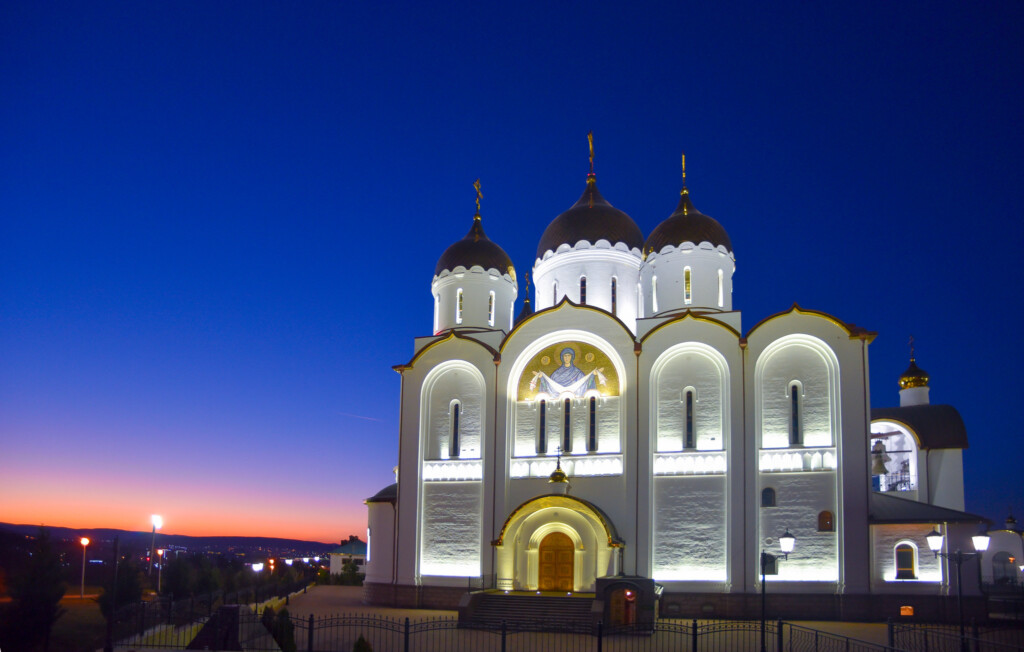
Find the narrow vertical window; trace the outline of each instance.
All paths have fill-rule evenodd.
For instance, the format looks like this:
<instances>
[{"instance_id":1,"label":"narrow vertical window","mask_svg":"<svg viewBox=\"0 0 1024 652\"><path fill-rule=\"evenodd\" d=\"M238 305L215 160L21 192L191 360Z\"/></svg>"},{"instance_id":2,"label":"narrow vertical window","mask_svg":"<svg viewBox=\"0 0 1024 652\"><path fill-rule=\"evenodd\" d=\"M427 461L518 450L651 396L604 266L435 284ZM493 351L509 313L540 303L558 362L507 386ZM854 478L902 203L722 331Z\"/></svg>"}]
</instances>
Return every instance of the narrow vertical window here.
<instances>
[{"instance_id":1,"label":"narrow vertical window","mask_svg":"<svg viewBox=\"0 0 1024 652\"><path fill-rule=\"evenodd\" d=\"M572 448L571 417L571 399L566 398L563 403L563 444L562 446L563 452L571 452Z\"/></svg>"},{"instance_id":2,"label":"narrow vertical window","mask_svg":"<svg viewBox=\"0 0 1024 652\"><path fill-rule=\"evenodd\" d=\"M638 314L639 318L644 318L644 297L641 284L637 283L637 294Z\"/></svg>"},{"instance_id":3,"label":"narrow vertical window","mask_svg":"<svg viewBox=\"0 0 1024 652\"><path fill-rule=\"evenodd\" d=\"M776 507L776 491L772 488L764 488L761 493L761 507Z\"/></svg>"},{"instance_id":4,"label":"narrow vertical window","mask_svg":"<svg viewBox=\"0 0 1024 652\"><path fill-rule=\"evenodd\" d=\"M552 286L552 305L556 305L558 302L558 285L556 280Z\"/></svg>"},{"instance_id":5,"label":"narrow vertical window","mask_svg":"<svg viewBox=\"0 0 1024 652\"><path fill-rule=\"evenodd\" d=\"M546 430L546 401L542 399L539 403L538 428L537 441L537 453L542 455L546 453L547 449Z\"/></svg>"},{"instance_id":6,"label":"narrow vertical window","mask_svg":"<svg viewBox=\"0 0 1024 652\"><path fill-rule=\"evenodd\" d=\"M434 321L434 326L433 331L435 334L439 332L439 321L440 303L440 299L439 295L435 295Z\"/></svg>"},{"instance_id":7,"label":"narrow vertical window","mask_svg":"<svg viewBox=\"0 0 1024 652\"><path fill-rule=\"evenodd\" d=\"M611 312L613 315L617 315L617 279L613 277L611 280Z\"/></svg>"},{"instance_id":8,"label":"narrow vertical window","mask_svg":"<svg viewBox=\"0 0 1024 652\"><path fill-rule=\"evenodd\" d=\"M658 306L657 283L657 277L653 275L652 280L652 314L658 314Z\"/></svg>"},{"instance_id":9,"label":"narrow vertical window","mask_svg":"<svg viewBox=\"0 0 1024 652\"><path fill-rule=\"evenodd\" d=\"M718 307L723 309L724 305L724 283L723 270L719 269L718 272Z\"/></svg>"},{"instance_id":10,"label":"narrow vertical window","mask_svg":"<svg viewBox=\"0 0 1024 652\"><path fill-rule=\"evenodd\" d=\"M916 579L916 552L913 546L906 543L901 543L895 547L895 551L896 579Z\"/></svg>"},{"instance_id":11,"label":"narrow vertical window","mask_svg":"<svg viewBox=\"0 0 1024 652\"><path fill-rule=\"evenodd\" d=\"M511 331L513 327L514 307L514 300L510 301L509 314L508 330Z\"/></svg>"},{"instance_id":12,"label":"narrow vertical window","mask_svg":"<svg viewBox=\"0 0 1024 652\"><path fill-rule=\"evenodd\" d=\"M587 304L587 280L585 276L580 277L580 302L583 306Z\"/></svg>"},{"instance_id":13,"label":"narrow vertical window","mask_svg":"<svg viewBox=\"0 0 1024 652\"><path fill-rule=\"evenodd\" d=\"M800 415L800 388L798 383L792 383L790 387L791 418L790 423L790 445L802 445L802 425Z\"/></svg>"},{"instance_id":14,"label":"narrow vertical window","mask_svg":"<svg viewBox=\"0 0 1024 652\"><path fill-rule=\"evenodd\" d=\"M694 392L688 389L685 394L685 449L694 449Z\"/></svg>"},{"instance_id":15,"label":"narrow vertical window","mask_svg":"<svg viewBox=\"0 0 1024 652\"><path fill-rule=\"evenodd\" d=\"M692 303L691 269L689 266L684 269L684 302L687 306Z\"/></svg>"},{"instance_id":16,"label":"narrow vertical window","mask_svg":"<svg viewBox=\"0 0 1024 652\"><path fill-rule=\"evenodd\" d=\"M589 425L588 444L587 448L589 452L594 452L597 448L597 429L596 412L597 402L596 397L592 396L589 400Z\"/></svg>"},{"instance_id":17,"label":"narrow vertical window","mask_svg":"<svg viewBox=\"0 0 1024 652\"><path fill-rule=\"evenodd\" d=\"M452 405L450 413L451 428L449 457L456 458L460 456L460 415L461 407L460 403L456 401Z\"/></svg>"},{"instance_id":18,"label":"narrow vertical window","mask_svg":"<svg viewBox=\"0 0 1024 652\"><path fill-rule=\"evenodd\" d=\"M457 291L456 319L456 324L461 324L463 317L463 289L459 288Z\"/></svg>"},{"instance_id":19,"label":"narrow vertical window","mask_svg":"<svg viewBox=\"0 0 1024 652\"><path fill-rule=\"evenodd\" d=\"M488 311L488 323L491 327L494 325L495 305L495 292L491 290L489 294Z\"/></svg>"}]
</instances>

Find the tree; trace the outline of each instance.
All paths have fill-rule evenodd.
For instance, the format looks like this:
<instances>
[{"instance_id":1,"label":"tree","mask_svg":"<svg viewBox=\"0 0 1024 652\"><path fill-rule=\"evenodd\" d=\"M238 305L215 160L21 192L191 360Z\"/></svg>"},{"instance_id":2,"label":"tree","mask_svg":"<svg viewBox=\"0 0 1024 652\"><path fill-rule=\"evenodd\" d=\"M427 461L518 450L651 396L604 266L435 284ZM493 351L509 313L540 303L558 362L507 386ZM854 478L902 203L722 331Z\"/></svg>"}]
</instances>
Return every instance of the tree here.
<instances>
[{"instance_id":1,"label":"tree","mask_svg":"<svg viewBox=\"0 0 1024 652\"><path fill-rule=\"evenodd\" d=\"M55 622L66 611L59 605L67 587L64 581L59 556L53 548L47 530L41 528L27 563L21 572L14 575L10 585L10 594L12 598L12 622L17 624L16 630L9 633L19 640L13 644L13 648L35 649L41 644L44 651L48 649L50 633Z\"/></svg>"},{"instance_id":2,"label":"tree","mask_svg":"<svg viewBox=\"0 0 1024 652\"><path fill-rule=\"evenodd\" d=\"M129 557L120 560L116 572L116 595L117 605L113 604L114 594L112 578L108 578L103 587L103 591L98 600L104 617L109 619L116 608L140 601L142 596L144 578L141 570L135 560Z\"/></svg>"},{"instance_id":3,"label":"tree","mask_svg":"<svg viewBox=\"0 0 1024 652\"><path fill-rule=\"evenodd\" d=\"M353 652L372 652L372 647L370 643L361 635L356 641L353 647Z\"/></svg>"}]
</instances>

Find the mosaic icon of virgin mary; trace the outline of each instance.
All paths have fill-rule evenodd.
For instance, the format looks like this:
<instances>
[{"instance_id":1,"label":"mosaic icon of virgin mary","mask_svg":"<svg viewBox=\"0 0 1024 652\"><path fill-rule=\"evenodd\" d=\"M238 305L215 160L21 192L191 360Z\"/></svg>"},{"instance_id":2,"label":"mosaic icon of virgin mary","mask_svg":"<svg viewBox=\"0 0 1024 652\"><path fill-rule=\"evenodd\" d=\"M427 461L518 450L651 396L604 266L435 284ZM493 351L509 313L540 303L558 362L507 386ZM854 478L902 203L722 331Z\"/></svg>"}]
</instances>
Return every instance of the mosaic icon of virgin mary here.
<instances>
[{"instance_id":1,"label":"mosaic icon of virgin mary","mask_svg":"<svg viewBox=\"0 0 1024 652\"><path fill-rule=\"evenodd\" d=\"M549 375L539 371L533 371L533 378L530 383L530 389L534 390L540 384L539 393L544 393L554 397L566 393L570 393L578 397L583 397L588 391L597 389L597 384L606 385L606 378L603 373L603 368L598 368L586 374L574 364L576 353L572 347L565 347L559 355L563 364Z\"/></svg>"}]
</instances>

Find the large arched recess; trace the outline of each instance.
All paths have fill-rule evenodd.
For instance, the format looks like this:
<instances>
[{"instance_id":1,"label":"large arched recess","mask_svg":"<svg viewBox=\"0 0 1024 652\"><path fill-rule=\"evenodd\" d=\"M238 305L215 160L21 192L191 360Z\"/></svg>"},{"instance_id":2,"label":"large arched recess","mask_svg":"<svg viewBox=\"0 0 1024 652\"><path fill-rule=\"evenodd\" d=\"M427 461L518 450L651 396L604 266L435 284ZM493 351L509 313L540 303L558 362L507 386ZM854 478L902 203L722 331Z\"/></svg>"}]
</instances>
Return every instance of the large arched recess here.
<instances>
[{"instance_id":1,"label":"large arched recess","mask_svg":"<svg viewBox=\"0 0 1024 652\"><path fill-rule=\"evenodd\" d=\"M558 532L567 535L574 544L574 574L573 591L593 591L596 578L617 574L620 562L616 552L624 545L611 520L600 508L585 500L572 496L555 494L536 497L525 502L510 512L495 541L497 585L502 590L538 590L538 554L541 541L551 533Z\"/></svg>"},{"instance_id":2,"label":"large arched recess","mask_svg":"<svg viewBox=\"0 0 1024 652\"><path fill-rule=\"evenodd\" d=\"M635 340L623 323L604 311L586 306L578 306L564 300L559 305L532 316L519 325L503 342L501 348L502 361L499 370L498 387L504 391L505 424L507 433L506 450L510 458L517 455L515 444L518 430L530 419L529 424L533 428L533 417L525 417L522 425L517 421L517 401L521 375L534 358L546 349L562 343L579 342L598 350L614 368L619 385L611 393L616 397L603 408L613 405L617 416L617 429L620 436L617 449L609 452L622 452L626 446L622 439L627 434L628 410L634 395L635 364L632 360Z\"/></svg>"}]
</instances>

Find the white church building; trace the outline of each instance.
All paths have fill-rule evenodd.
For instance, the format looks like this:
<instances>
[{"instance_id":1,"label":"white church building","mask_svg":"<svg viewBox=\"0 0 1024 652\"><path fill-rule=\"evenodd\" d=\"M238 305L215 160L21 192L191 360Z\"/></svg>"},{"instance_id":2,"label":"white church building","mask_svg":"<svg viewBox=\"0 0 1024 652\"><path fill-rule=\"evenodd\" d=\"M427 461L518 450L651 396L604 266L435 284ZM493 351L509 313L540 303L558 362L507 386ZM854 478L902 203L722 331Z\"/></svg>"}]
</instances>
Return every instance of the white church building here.
<instances>
[{"instance_id":1,"label":"white church building","mask_svg":"<svg viewBox=\"0 0 1024 652\"><path fill-rule=\"evenodd\" d=\"M961 452L967 445L965 427L954 407L929 404L928 376L913 363L901 378L900 407L871 410L867 353L875 333L797 304L746 328L732 300L735 258L729 235L719 222L696 209L684 184L675 210L646 236L633 219L601 196L592 170L579 200L542 230L532 271L533 300L503 249L484 234L478 203L468 234L444 251L434 269L431 335L416 338L412 357L401 366L400 445L396 482L367 501L370 527L364 598L374 604L453 608L470 592L486 591L550 595L591 594L621 617L623 596L648 593L661 616L748 617L757 614L761 578L760 553L768 551L767 586L775 614L813 618L882 619L910 606L920 614L951 613L947 596L956 594L954 568L929 550L926 534L942 533L944 550L971 549L969 540L985 519L965 513ZM787 532L796 538L793 552L782 559L778 538ZM964 592L978 595L978 580L965 564Z\"/></svg>"}]
</instances>

